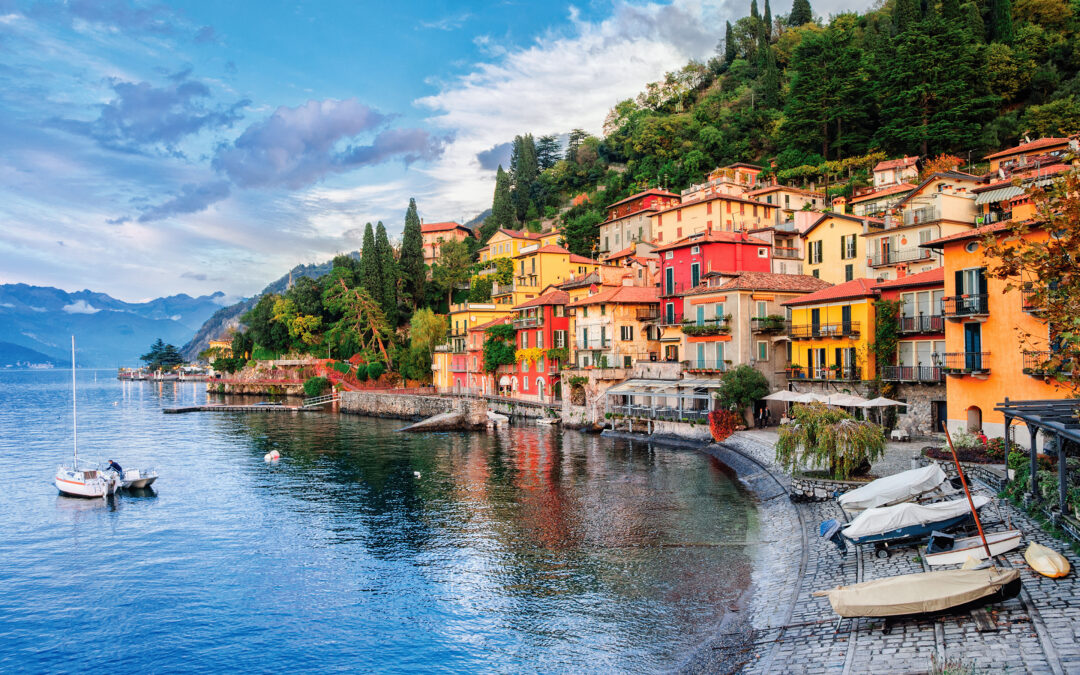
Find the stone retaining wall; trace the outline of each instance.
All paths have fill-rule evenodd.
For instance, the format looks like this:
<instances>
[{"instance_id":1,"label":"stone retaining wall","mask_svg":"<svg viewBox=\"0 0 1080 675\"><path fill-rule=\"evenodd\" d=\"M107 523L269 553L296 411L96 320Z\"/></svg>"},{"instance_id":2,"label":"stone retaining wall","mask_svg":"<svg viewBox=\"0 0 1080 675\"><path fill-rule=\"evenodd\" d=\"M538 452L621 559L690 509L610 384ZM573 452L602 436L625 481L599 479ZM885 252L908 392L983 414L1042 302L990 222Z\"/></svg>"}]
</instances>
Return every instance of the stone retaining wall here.
<instances>
[{"instance_id":1,"label":"stone retaining wall","mask_svg":"<svg viewBox=\"0 0 1080 675\"><path fill-rule=\"evenodd\" d=\"M976 478L997 490L1003 489L1007 481L1006 465L983 464L966 462L960 462L967 479ZM937 464L951 479L958 476L954 462L923 457L924 465Z\"/></svg>"},{"instance_id":2,"label":"stone retaining wall","mask_svg":"<svg viewBox=\"0 0 1080 675\"><path fill-rule=\"evenodd\" d=\"M306 396L302 383L263 383L241 382L223 382L207 381L207 389L208 393L217 393L235 395L282 396Z\"/></svg>"},{"instance_id":3,"label":"stone retaining wall","mask_svg":"<svg viewBox=\"0 0 1080 675\"><path fill-rule=\"evenodd\" d=\"M791 477L790 493L793 500L816 501L825 501L833 499L835 494L841 494L865 485L868 481L847 481L810 477L796 474Z\"/></svg>"},{"instance_id":4,"label":"stone retaining wall","mask_svg":"<svg viewBox=\"0 0 1080 675\"><path fill-rule=\"evenodd\" d=\"M413 420L423 419L439 414L454 412L465 413L467 422L471 425L482 425L486 423L487 402L481 399L471 399L456 397L448 397L394 394L354 391L340 393L340 411L350 413L378 417Z\"/></svg>"}]
</instances>

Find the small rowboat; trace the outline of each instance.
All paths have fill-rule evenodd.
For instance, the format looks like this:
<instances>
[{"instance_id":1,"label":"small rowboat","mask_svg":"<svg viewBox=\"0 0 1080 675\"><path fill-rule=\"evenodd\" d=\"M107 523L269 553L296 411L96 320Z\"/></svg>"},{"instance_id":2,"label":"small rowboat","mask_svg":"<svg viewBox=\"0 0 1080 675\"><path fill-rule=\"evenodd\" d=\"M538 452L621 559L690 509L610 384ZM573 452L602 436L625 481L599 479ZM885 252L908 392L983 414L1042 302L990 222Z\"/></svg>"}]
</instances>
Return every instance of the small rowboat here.
<instances>
[{"instance_id":1,"label":"small rowboat","mask_svg":"<svg viewBox=\"0 0 1080 675\"><path fill-rule=\"evenodd\" d=\"M925 559L929 566L962 564L970 557L981 561L987 557L982 538L978 536L959 538L940 532L934 532L927 545ZM1002 532L986 533L986 542L993 557L1020 547L1021 532L1017 530L1008 530Z\"/></svg>"},{"instance_id":2,"label":"small rowboat","mask_svg":"<svg viewBox=\"0 0 1080 675\"><path fill-rule=\"evenodd\" d=\"M1017 569L994 567L982 569L955 569L896 576L812 593L816 597L827 597L834 611L842 617L887 617L916 615L947 610L968 609L1017 597L1021 588L1020 574Z\"/></svg>"},{"instance_id":3,"label":"small rowboat","mask_svg":"<svg viewBox=\"0 0 1080 675\"><path fill-rule=\"evenodd\" d=\"M1070 565L1067 559L1059 553L1049 548L1033 542L1029 546L1024 555L1025 559L1033 570L1044 576L1051 578L1059 578L1068 574L1070 570Z\"/></svg>"}]
</instances>

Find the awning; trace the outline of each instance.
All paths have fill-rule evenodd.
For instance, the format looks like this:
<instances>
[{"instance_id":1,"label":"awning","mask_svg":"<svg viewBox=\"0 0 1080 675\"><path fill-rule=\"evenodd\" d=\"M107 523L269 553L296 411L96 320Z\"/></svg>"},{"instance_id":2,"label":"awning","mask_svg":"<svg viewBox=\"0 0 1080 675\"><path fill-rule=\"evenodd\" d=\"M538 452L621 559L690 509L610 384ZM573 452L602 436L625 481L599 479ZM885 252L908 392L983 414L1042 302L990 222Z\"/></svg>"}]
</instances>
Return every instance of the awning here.
<instances>
[{"instance_id":1,"label":"awning","mask_svg":"<svg viewBox=\"0 0 1080 675\"><path fill-rule=\"evenodd\" d=\"M720 384L718 380L695 379L673 380L643 379L629 379L606 390L606 394L612 396L654 395L661 396L677 396L681 398L708 398L708 390L719 388ZM693 392L686 392L680 393L680 390L693 390Z\"/></svg>"},{"instance_id":2,"label":"awning","mask_svg":"<svg viewBox=\"0 0 1080 675\"><path fill-rule=\"evenodd\" d=\"M978 194L975 201L976 205L1001 202L1024 194L1024 188L1017 186L1008 186L991 190Z\"/></svg>"},{"instance_id":3,"label":"awning","mask_svg":"<svg viewBox=\"0 0 1080 675\"><path fill-rule=\"evenodd\" d=\"M500 378L499 382L499 386L510 386L511 382L509 376L505 375L504 375Z\"/></svg>"}]
</instances>

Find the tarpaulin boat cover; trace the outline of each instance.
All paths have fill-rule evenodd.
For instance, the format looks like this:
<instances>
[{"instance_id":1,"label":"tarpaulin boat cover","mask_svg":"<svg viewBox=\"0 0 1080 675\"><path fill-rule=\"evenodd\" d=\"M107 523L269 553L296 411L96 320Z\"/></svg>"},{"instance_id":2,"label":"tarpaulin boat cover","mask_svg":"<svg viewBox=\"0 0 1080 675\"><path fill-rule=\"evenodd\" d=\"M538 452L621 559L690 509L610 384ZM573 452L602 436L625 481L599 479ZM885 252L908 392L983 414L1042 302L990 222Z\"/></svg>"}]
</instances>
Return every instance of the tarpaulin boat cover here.
<instances>
[{"instance_id":1,"label":"tarpaulin boat cover","mask_svg":"<svg viewBox=\"0 0 1080 675\"><path fill-rule=\"evenodd\" d=\"M868 509L855 518L843 529L842 534L850 539L859 539L863 537L885 533L900 529L948 520L971 512L966 498L943 502L931 504L904 503L891 506ZM989 497L977 495L972 497L976 510L989 502Z\"/></svg>"},{"instance_id":2,"label":"tarpaulin boat cover","mask_svg":"<svg viewBox=\"0 0 1080 675\"><path fill-rule=\"evenodd\" d=\"M895 616L940 611L985 598L1019 577L1019 571L1011 568L990 567L985 569L958 569L896 576L817 592L813 595L828 597L834 611L842 617L872 617Z\"/></svg>"},{"instance_id":3,"label":"tarpaulin boat cover","mask_svg":"<svg viewBox=\"0 0 1080 675\"><path fill-rule=\"evenodd\" d=\"M863 510L898 501L902 501L934 489L946 480L946 474L936 463L927 466L902 472L894 475L881 478L842 495L838 499L839 503L850 510Z\"/></svg>"}]
</instances>

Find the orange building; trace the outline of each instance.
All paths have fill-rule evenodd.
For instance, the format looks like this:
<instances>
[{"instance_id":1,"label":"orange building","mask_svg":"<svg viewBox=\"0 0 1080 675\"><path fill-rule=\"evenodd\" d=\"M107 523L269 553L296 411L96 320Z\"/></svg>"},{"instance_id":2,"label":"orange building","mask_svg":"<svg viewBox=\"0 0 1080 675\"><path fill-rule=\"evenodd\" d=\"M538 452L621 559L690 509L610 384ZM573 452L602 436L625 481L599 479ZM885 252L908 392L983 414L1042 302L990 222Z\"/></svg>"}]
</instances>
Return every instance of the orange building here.
<instances>
[{"instance_id":1,"label":"orange building","mask_svg":"<svg viewBox=\"0 0 1080 675\"><path fill-rule=\"evenodd\" d=\"M430 265L434 264L439 257L441 244L446 241L453 240L462 241L473 236L472 231L462 225L455 222L444 222L440 223L426 223L421 225L421 231L423 243L423 255L425 264Z\"/></svg>"},{"instance_id":2,"label":"orange building","mask_svg":"<svg viewBox=\"0 0 1080 675\"><path fill-rule=\"evenodd\" d=\"M1004 437L1004 416L993 408L1008 398L1018 400L1060 399L1068 396L1068 390L1041 372L1038 365L1049 357L1048 325L1024 301L1025 295L1019 288L1006 292L1007 281L991 278L987 273L994 263L985 259L981 239L987 235L1007 236L1012 223L995 223L934 240L924 245L944 253L944 298L942 304L945 323L945 353L939 355L938 363L947 376L947 423L950 431L981 431L989 437ZM1015 427L1017 442L1027 442L1027 429ZM1033 231L1028 237L1046 238L1045 232ZM1020 342L1022 333L1030 336L1024 345Z\"/></svg>"}]
</instances>

